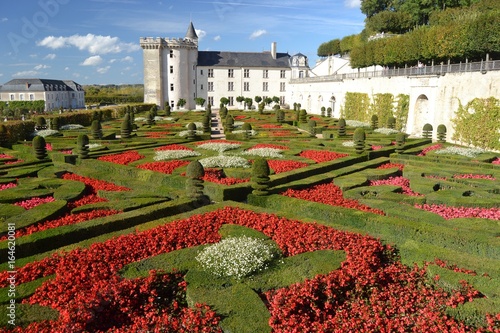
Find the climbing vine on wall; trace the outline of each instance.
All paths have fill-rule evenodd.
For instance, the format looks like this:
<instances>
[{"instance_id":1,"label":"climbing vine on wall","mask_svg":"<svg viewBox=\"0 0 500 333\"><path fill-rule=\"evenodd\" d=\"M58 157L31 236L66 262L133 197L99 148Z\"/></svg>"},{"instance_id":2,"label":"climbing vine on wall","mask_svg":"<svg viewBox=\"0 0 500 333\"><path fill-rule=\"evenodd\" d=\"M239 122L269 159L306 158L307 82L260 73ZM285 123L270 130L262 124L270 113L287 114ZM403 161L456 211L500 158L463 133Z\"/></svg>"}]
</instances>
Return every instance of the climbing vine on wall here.
<instances>
[{"instance_id":1,"label":"climbing vine on wall","mask_svg":"<svg viewBox=\"0 0 500 333\"><path fill-rule=\"evenodd\" d=\"M396 119L396 124L395 129L404 132L406 129L407 121L409 110L409 95L403 94L399 94L396 98L397 103L396 108L394 115Z\"/></svg>"},{"instance_id":2,"label":"climbing vine on wall","mask_svg":"<svg viewBox=\"0 0 500 333\"><path fill-rule=\"evenodd\" d=\"M471 145L480 148L496 150L500 149L500 100L493 97L485 99L475 98L464 106L461 102L452 121L454 129L453 140L457 140L465 144Z\"/></svg>"},{"instance_id":3,"label":"climbing vine on wall","mask_svg":"<svg viewBox=\"0 0 500 333\"><path fill-rule=\"evenodd\" d=\"M373 102L370 107L372 115L377 115L378 119L379 127L386 127L387 121L390 116L393 116L394 110L394 98L393 94L389 93L385 93L383 94L375 94L373 97Z\"/></svg>"},{"instance_id":4,"label":"climbing vine on wall","mask_svg":"<svg viewBox=\"0 0 500 333\"><path fill-rule=\"evenodd\" d=\"M365 93L347 92L345 96L345 103L343 109L345 119L363 121L369 121L371 115L369 114L370 104L369 96Z\"/></svg>"}]
</instances>

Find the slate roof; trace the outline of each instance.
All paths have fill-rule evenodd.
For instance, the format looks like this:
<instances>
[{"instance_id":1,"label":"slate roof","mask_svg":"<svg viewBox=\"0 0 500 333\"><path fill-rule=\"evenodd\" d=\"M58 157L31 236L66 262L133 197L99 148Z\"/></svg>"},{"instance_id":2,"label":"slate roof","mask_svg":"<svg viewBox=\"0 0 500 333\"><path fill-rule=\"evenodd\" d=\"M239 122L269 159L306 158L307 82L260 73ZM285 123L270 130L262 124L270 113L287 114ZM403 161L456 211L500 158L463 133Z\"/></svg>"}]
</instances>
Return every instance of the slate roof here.
<instances>
[{"instance_id":1,"label":"slate roof","mask_svg":"<svg viewBox=\"0 0 500 333\"><path fill-rule=\"evenodd\" d=\"M192 40L198 39L198 37L195 30L192 22L191 22L188 28L185 38L188 38Z\"/></svg>"},{"instance_id":2,"label":"slate roof","mask_svg":"<svg viewBox=\"0 0 500 333\"><path fill-rule=\"evenodd\" d=\"M236 52L214 51L198 51L198 66L209 66L232 67L259 67L286 68L290 68L289 60L290 56L288 53L277 53L276 59L273 59L270 52Z\"/></svg>"},{"instance_id":3,"label":"slate roof","mask_svg":"<svg viewBox=\"0 0 500 333\"><path fill-rule=\"evenodd\" d=\"M46 79L30 78L28 79L14 79L6 83L2 86L0 86L0 91L7 92L23 92L52 91L83 91L83 87L75 82L71 80L58 80Z\"/></svg>"}]
</instances>

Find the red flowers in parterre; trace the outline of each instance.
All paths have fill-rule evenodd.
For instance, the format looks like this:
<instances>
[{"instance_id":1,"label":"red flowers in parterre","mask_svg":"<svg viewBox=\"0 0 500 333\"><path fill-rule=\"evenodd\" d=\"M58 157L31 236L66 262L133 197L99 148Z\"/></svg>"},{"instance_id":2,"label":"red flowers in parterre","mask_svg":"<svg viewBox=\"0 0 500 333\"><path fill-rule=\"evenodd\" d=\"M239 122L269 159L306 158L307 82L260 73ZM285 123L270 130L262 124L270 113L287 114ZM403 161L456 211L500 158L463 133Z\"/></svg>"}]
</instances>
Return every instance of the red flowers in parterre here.
<instances>
[{"instance_id":1,"label":"red flowers in parterre","mask_svg":"<svg viewBox=\"0 0 500 333\"><path fill-rule=\"evenodd\" d=\"M129 151L117 154L108 155L102 156L97 158L98 160L110 162L123 165L126 165L133 162L144 158L145 156L138 153L137 151L133 150L134 151Z\"/></svg>"},{"instance_id":2,"label":"red flowers in parterre","mask_svg":"<svg viewBox=\"0 0 500 333\"><path fill-rule=\"evenodd\" d=\"M142 164L137 166L139 168L154 171L161 172L167 174L172 174L173 171L178 168L189 164L191 162L187 161L177 160L173 160L171 161L160 161Z\"/></svg>"},{"instance_id":3,"label":"red flowers in parterre","mask_svg":"<svg viewBox=\"0 0 500 333\"><path fill-rule=\"evenodd\" d=\"M348 154L339 153L323 150L304 150L298 155L305 158L311 159L318 163L335 160L336 159L348 156Z\"/></svg>"},{"instance_id":4,"label":"red flowers in parterre","mask_svg":"<svg viewBox=\"0 0 500 333\"><path fill-rule=\"evenodd\" d=\"M291 220L274 215L227 207L215 211L162 225L154 229L121 236L101 243L96 243L86 249L76 249L68 253L58 254L18 269L18 282L24 282L55 273L54 278L44 283L27 302L49 306L58 310L61 315L55 321L30 324L26 329L16 328L17 332L129 332L141 329L152 330L165 326L172 332L220 332L216 315L206 307L187 309L184 294L185 283L180 275L175 273L163 274L153 271L148 278L128 280L120 277L118 271L126 264L159 254L201 244L220 241L219 228L226 223L241 225L260 231L272 238L287 256L318 250L344 250L347 257L338 270L283 288L265 292L271 317L269 323L274 332L467 332L472 329L445 314L445 304L456 305L481 296L468 286L455 291L450 295L442 290L434 289L428 284L425 268L409 268L394 260L393 249L370 237L338 230L322 225ZM493 316L488 316L489 327L477 329L476 333L499 329ZM0 277L2 287L7 283L3 272Z\"/></svg>"},{"instance_id":5,"label":"red flowers in parterre","mask_svg":"<svg viewBox=\"0 0 500 333\"><path fill-rule=\"evenodd\" d=\"M269 166L276 174L293 170L304 167L309 166L309 164L302 162L291 160L269 160L267 161Z\"/></svg>"},{"instance_id":6,"label":"red flowers in parterre","mask_svg":"<svg viewBox=\"0 0 500 333\"><path fill-rule=\"evenodd\" d=\"M48 196L43 198L37 197L35 197L21 201L14 203L14 205L22 207L27 210L28 210L37 206L45 203L52 202L55 200L53 196Z\"/></svg>"},{"instance_id":7,"label":"red flowers in parterre","mask_svg":"<svg viewBox=\"0 0 500 333\"><path fill-rule=\"evenodd\" d=\"M441 216L446 219L461 218L466 218L473 217L490 219L495 220L500 220L500 208L494 207L490 208L472 207L462 207L448 206L443 204L439 205L435 204L424 204L422 205L416 204L415 207L431 212L435 213Z\"/></svg>"}]
</instances>

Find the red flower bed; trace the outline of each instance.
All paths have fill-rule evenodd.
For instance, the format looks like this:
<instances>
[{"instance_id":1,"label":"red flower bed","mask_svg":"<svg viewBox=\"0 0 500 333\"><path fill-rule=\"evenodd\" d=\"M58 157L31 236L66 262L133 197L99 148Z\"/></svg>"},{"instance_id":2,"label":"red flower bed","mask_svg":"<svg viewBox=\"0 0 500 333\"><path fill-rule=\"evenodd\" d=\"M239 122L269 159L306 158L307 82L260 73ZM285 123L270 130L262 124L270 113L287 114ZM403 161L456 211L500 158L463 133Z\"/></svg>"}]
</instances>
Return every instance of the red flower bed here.
<instances>
[{"instance_id":1,"label":"red flower bed","mask_svg":"<svg viewBox=\"0 0 500 333\"><path fill-rule=\"evenodd\" d=\"M462 268L461 268L456 265L451 265L446 262L446 261L436 258L434 261L429 263L430 264L434 264L440 267L445 268L451 270L455 271L453 272L458 272L474 276L478 275L477 274L475 271Z\"/></svg>"},{"instance_id":2,"label":"red flower bed","mask_svg":"<svg viewBox=\"0 0 500 333\"><path fill-rule=\"evenodd\" d=\"M155 126L159 127L170 128L182 127L183 125L179 123L172 123L168 124L158 124Z\"/></svg>"},{"instance_id":3,"label":"red flower bed","mask_svg":"<svg viewBox=\"0 0 500 333\"><path fill-rule=\"evenodd\" d=\"M261 128L271 129L275 129L282 128L282 125L265 124L264 124L260 125Z\"/></svg>"},{"instance_id":4,"label":"red flower bed","mask_svg":"<svg viewBox=\"0 0 500 333\"><path fill-rule=\"evenodd\" d=\"M107 155L96 158L101 161L105 161L118 164L125 165L144 158L145 156L138 153L137 151L133 150L134 151L129 151L117 154Z\"/></svg>"},{"instance_id":5,"label":"red flower bed","mask_svg":"<svg viewBox=\"0 0 500 333\"><path fill-rule=\"evenodd\" d=\"M55 200L52 196L42 198L38 197L34 197L29 199L17 202L14 203L14 205L22 207L27 210L31 209L37 206L45 203L52 202Z\"/></svg>"},{"instance_id":6,"label":"red flower bed","mask_svg":"<svg viewBox=\"0 0 500 333\"><path fill-rule=\"evenodd\" d=\"M4 184L0 184L0 191L3 190L10 188L16 187L18 185L15 183L8 183Z\"/></svg>"},{"instance_id":7,"label":"red flower bed","mask_svg":"<svg viewBox=\"0 0 500 333\"><path fill-rule=\"evenodd\" d=\"M147 138L163 138L168 135L173 134L170 132L147 132L146 135Z\"/></svg>"},{"instance_id":8,"label":"red flower bed","mask_svg":"<svg viewBox=\"0 0 500 333\"><path fill-rule=\"evenodd\" d=\"M348 156L348 154L338 153L329 151L321 150L303 150L299 155L299 156L313 160L317 163L318 163L335 160L336 159Z\"/></svg>"},{"instance_id":9,"label":"red flower bed","mask_svg":"<svg viewBox=\"0 0 500 333\"><path fill-rule=\"evenodd\" d=\"M235 116L234 119L235 120L241 120L247 118L247 116L243 115L237 115L239 116Z\"/></svg>"},{"instance_id":10,"label":"red flower bed","mask_svg":"<svg viewBox=\"0 0 500 333\"><path fill-rule=\"evenodd\" d=\"M254 147L249 148L249 150L251 149L266 148L270 148L283 150L287 150L290 148L287 146L271 144L268 144L260 143L253 146Z\"/></svg>"},{"instance_id":11,"label":"red flower bed","mask_svg":"<svg viewBox=\"0 0 500 333\"><path fill-rule=\"evenodd\" d=\"M386 215L383 211L364 205L353 199L344 199L340 188L332 183L327 183L313 186L311 188L299 190L289 189L280 194L287 196L320 203L336 206L361 210L381 215Z\"/></svg>"},{"instance_id":12,"label":"red flower bed","mask_svg":"<svg viewBox=\"0 0 500 333\"><path fill-rule=\"evenodd\" d=\"M105 181L93 179L91 178L80 176L76 174L68 173L64 173L61 178L64 179L78 181L82 182L91 189L92 193L96 193L100 190L109 191L126 191L130 190L129 188L116 185Z\"/></svg>"},{"instance_id":13,"label":"red flower bed","mask_svg":"<svg viewBox=\"0 0 500 333\"><path fill-rule=\"evenodd\" d=\"M489 219L496 220L500 220L500 208L494 207L490 208L470 207L458 207L442 205L430 204L424 204L422 205L416 204L415 207L421 209L438 214L439 215L446 219L461 218L468 218L473 217Z\"/></svg>"},{"instance_id":14,"label":"red flower bed","mask_svg":"<svg viewBox=\"0 0 500 333\"><path fill-rule=\"evenodd\" d=\"M292 132L290 131L273 131L269 133L273 136L279 137L284 136L291 136L292 134Z\"/></svg>"},{"instance_id":15,"label":"red flower bed","mask_svg":"<svg viewBox=\"0 0 500 333\"><path fill-rule=\"evenodd\" d=\"M402 171L404 167L404 164L394 163L386 163L381 165L376 169L388 169L397 167L400 171Z\"/></svg>"},{"instance_id":16,"label":"red flower bed","mask_svg":"<svg viewBox=\"0 0 500 333\"><path fill-rule=\"evenodd\" d=\"M9 159L14 158L14 157L7 154L0 153L0 159Z\"/></svg>"},{"instance_id":17,"label":"red flower bed","mask_svg":"<svg viewBox=\"0 0 500 333\"><path fill-rule=\"evenodd\" d=\"M401 186L403 193L403 194L411 196L421 196L421 194L412 191L410 187L410 183L409 179L400 176L398 177L389 177L388 179L380 180L374 180L370 181L369 185L371 186L386 185L390 185Z\"/></svg>"},{"instance_id":18,"label":"red flower bed","mask_svg":"<svg viewBox=\"0 0 500 333\"><path fill-rule=\"evenodd\" d=\"M287 256L318 250L345 250L346 259L338 270L284 288L268 291L265 296L271 316L269 323L274 332L464 332L472 330L464 324L446 315L444 305L455 306L479 297L479 293L466 284L451 295L442 290L432 288L427 279L425 268L409 268L394 260L395 252L391 247L382 245L380 241L370 237L338 230L313 223L303 223L269 214L252 212L232 207L226 208L166 224L153 229L121 236L83 249L76 249L64 254L58 254L18 269L17 280L20 284L41 276L56 274L35 291L34 295L23 302L49 306L61 312L58 320L31 324L25 328L15 327L16 332L135 332L163 327L170 332L220 332L216 315L206 307L186 308L185 283L180 274L160 274L152 271L149 277L130 280L121 278L118 273L126 264L159 254L198 245L220 241L219 228L224 224L237 224L260 231L272 238ZM477 331L495 330L495 317L489 316L489 327ZM0 276L0 285L7 286L7 275L5 271Z\"/></svg>"},{"instance_id":19,"label":"red flower bed","mask_svg":"<svg viewBox=\"0 0 500 333\"><path fill-rule=\"evenodd\" d=\"M142 164L137 166L138 168L155 171L160 172L167 174L172 174L173 171L178 168L189 164L191 162L187 161L177 160L173 160L171 161L161 161Z\"/></svg>"},{"instance_id":20,"label":"red flower bed","mask_svg":"<svg viewBox=\"0 0 500 333\"><path fill-rule=\"evenodd\" d=\"M290 160L268 160L268 164L269 166L276 174L293 170L304 167L309 166L309 164L302 162Z\"/></svg>"},{"instance_id":21,"label":"red flower bed","mask_svg":"<svg viewBox=\"0 0 500 333\"><path fill-rule=\"evenodd\" d=\"M219 140L204 140L206 141L201 141L194 143L197 145L201 145L209 143L215 143L232 144L242 144L242 143L237 141Z\"/></svg>"},{"instance_id":22,"label":"red flower bed","mask_svg":"<svg viewBox=\"0 0 500 333\"><path fill-rule=\"evenodd\" d=\"M496 180L496 178L491 175L477 174L457 174L453 175L454 180L455 179L483 179L492 180Z\"/></svg>"},{"instance_id":23,"label":"red flower bed","mask_svg":"<svg viewBox=\"0 0 500 333\"><path fill-rule=\"evenodd\" d=\"M496 159L491 162L493 164L500 165L500 158L497 157Z\"/></svg>"},{"instance_id":24,"label":"red flower bed","mask_svg":"<svg viewBox=\"0 0 500 333\"><path fill-rule=\"evenodd\" d=\"M227 177L222 169L208 168L207 167L204 171L205 173L203 179L203 180L219 184L226 185L232 185L240 183L248 182L250 179L240 179L231 177Z\"/></svg>"},{"instance_id":25,"label":"red flower bed","mask_svg":"<svg viewBox=\"0 0 500 333\"><path fill-rule=\"evenodd\" d=\"M424 148L421 153L420 153L416 156L426 156L427 153L431 151L440 149L444 146L441 144L435 144L435 145Z\"/></svg>"},{"instance_id":26,"label":"red flower bed","mask_svg":"<svg viewBox=\"0 0 500 333\"><path fill-rule=\"evenodd\" d=\"M169 145L168 145L160 147L153 149L156 151L173 150L181 150L194 151L194 150L186 146L177 144L171 144Z\"/></svg>"}]
</instances>

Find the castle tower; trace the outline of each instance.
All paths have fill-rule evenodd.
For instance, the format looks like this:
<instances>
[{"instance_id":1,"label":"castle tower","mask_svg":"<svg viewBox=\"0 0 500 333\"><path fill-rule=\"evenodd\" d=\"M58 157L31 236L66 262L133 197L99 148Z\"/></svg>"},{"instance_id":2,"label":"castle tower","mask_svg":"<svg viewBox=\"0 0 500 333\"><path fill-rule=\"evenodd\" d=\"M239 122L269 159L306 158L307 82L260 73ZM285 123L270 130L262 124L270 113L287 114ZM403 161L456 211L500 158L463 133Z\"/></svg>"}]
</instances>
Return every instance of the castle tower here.
<instances>
[{"instance_id":1,"label":"castle tower","mask_svg":"<svg viewBox=\"0 0 500 333\"><path fill-rule=\"evenodd\" d=\"M183 98L186 102L184 109L195 109L196 87L196 70L198 54L198 37L191 21L186 34L184 38L174 38L170 39L166 38L141 38L140 43L143 49L144 65L144 103L156 103L160 108L164 108L165 104L171 105L172 109L176 109L178 101Z\"/></svg>"}]
</instances>

